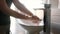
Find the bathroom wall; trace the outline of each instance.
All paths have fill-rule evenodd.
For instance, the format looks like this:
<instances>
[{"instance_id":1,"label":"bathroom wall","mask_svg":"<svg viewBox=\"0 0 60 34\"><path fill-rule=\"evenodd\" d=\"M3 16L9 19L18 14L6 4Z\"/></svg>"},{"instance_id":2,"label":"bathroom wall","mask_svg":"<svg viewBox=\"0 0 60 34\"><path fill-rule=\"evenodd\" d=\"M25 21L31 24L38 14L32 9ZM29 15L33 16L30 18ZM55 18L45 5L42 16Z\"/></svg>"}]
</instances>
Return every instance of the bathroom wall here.
<instances>
[{"instance_id":1,"label":"bathroom wall","mask_svg":"<svg viewBox=\"0 0 60 34\"><path fill-rule=\"evenodd\" d=\"M50 0L51 6L51 8L57 8L58 6L59 0Z\"/></svg>"},{"instance_id":2,"label":"bathroom wall","mask_svg":"<svg viewBox=\"0 0 60 34\"><path fill-rule=\"evenodd\" d=\"M51 22L54 23L60 23L60 9L51 9Z\"/></svg>"},{"instance_id":3,"label":"bathroom wall","mask_svg":"<svg viewBox=\"0 0 60 34\"><path fill-rule=\"evenodd\" d=\"M54 23L60 23L60 9L58 8L59 2L59 0L52 0L50 1L51 3L51 22Z\"/></svg>"},{"instance_id":4,"label":"bathroom wall","mask_svg":"<svg viewBox=\"0 0 60 34\"><path fill-rule=\"evenodd\" d=\"M60 1L59 3L60 0L51 0L52 7L51 10L51 25L52 29L51 29L54 34L59 34L60 32Z\"/></svg>"}]
</instances>

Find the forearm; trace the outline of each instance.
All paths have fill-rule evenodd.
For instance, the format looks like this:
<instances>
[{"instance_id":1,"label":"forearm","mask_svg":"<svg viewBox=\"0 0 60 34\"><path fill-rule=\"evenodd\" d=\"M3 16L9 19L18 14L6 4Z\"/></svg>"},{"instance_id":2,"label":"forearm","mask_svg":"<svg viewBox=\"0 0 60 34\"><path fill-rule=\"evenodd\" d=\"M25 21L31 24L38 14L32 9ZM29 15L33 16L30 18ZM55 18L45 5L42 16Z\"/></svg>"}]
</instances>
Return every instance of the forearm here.
<instances>
[{"instance_id":1,"label":"forearm","mask_svg":"<svg viewBox=\"0 0 60 34\"><path fill-rule=\"evenodd\" d=\"M12 10L6 10L4 13L8 15L15 17L15 18L19 18L19 19L28 19L28 17L17 12ZM6 11L9 11L9 12L6 12ZM6 13L5 12L6 12Z\"/></svg>"},{"instance_id":2,"label":"forearm","mask_svg":"<svg viewBox=\"0 0 60 34\"><path fill-rule=\"evenodd\" d=\"M25 13L29 15L33 15L24 5L17 0L13 0L14 5L20 10Z\"/></svg>"},{"instance_id":3,"label":"forearm","mask_svg":"<svg viewBox=\"0 0 60 34\"><path fill-rule=\"evenodd\" d=\"M4 13L8 15L13 16L17 18L23 19L27 19L27 17L26 16L19 13L10 9L7 5L5 1L6 0L0 0L0 10Z\"/></svg>"}]
</instances>

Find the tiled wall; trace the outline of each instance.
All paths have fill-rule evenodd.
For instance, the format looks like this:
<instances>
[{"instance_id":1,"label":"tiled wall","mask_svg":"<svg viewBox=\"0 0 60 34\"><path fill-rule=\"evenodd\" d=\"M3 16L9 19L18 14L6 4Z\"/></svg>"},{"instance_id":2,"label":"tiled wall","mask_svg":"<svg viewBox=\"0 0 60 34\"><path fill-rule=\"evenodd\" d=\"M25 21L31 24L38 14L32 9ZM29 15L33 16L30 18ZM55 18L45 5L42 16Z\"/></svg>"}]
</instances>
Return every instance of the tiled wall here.
<instances>
[{"instance_id":1,"label":"tiled wall","mask_svg":"<svg viewBox=\"0 0 60 34\"><path fill-rule=\"evenodd\" d=\"M60 9L51 9L51 22L54 23L60 23Z\"/></svg>"},{"instance_id":2,"label":"tiled wall","mask_svg":"<svg viewBox=\"0 0 60 34\"><path fill-rule=\"evenodd\" d=\"M51 8L51 22L54 23L59 23L60 21L60 9L58 9L59 0L50 0L52 10Z\"/></svg>"},{"instance_id":3,"label":"tiled wall","mask_svg":"<svg viewBox=\"0 0 60 34\"><path fill-rule=\"evenodd\" d=\"M52 7L50 8L58 8L58 6L59 0L50 0L51 5Z\"/></svg>"}]
</instances>

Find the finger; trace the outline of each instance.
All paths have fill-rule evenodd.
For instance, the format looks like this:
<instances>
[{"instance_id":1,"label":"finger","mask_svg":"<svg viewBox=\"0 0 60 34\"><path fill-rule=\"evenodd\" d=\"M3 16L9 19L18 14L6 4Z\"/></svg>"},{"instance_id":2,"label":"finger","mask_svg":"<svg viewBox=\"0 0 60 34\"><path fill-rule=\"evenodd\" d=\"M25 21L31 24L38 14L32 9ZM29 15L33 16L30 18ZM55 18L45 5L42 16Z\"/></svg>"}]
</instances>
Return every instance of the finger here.
<instances>
[{"instance_id":1,"label":"finger","mask_svg":"<svg viewBox=\"0 0 60 34\"><path fill-rule=\"evenodd\" d=\"M35 20L31 21L34 23L39 23L39 21Z\"/></svg>"}]
</instances>

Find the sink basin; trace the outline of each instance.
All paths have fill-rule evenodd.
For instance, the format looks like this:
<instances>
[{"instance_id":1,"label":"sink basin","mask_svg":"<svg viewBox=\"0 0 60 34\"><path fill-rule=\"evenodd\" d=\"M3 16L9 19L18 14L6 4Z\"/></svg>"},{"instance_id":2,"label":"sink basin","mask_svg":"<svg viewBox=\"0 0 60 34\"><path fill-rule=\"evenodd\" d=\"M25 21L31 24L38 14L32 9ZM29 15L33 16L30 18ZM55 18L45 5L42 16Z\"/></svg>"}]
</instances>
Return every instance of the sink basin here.
<instances>
[{"instance_id":1,"label":"sink basin","mask_svg":"<svg viewBox=\"0 0 60 34\"><path fill-rule=\"evenodd\" d=\"M29 34L40 34L40 30L41 32L43 30L43 26L28 26L20 24L21 26L29 32Z\"/></svg>"},{"instance_id":2,"label":"sink basin","mask_svg":"<svg viewBox=\"0 0 60 34\"><path fill-rule=\"evenodd\" d=\"M28 34L40 34L40 31L44 30L43 29L43 25L44 25L42 21L39 21L39 24L34 23L33 24L31 20L23 20L17 19L17 21L24 29L28 31Z\"/></svg>"}]
</instances>

